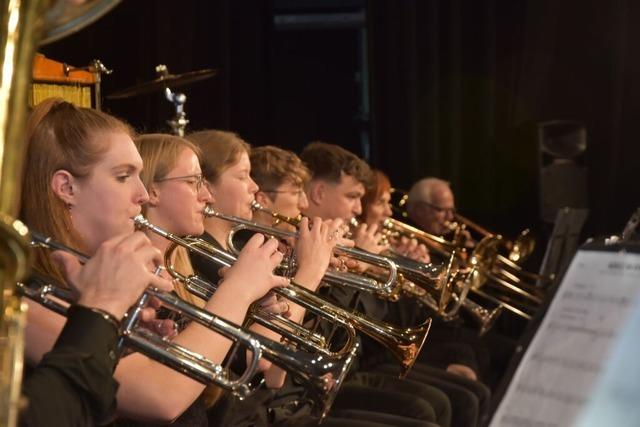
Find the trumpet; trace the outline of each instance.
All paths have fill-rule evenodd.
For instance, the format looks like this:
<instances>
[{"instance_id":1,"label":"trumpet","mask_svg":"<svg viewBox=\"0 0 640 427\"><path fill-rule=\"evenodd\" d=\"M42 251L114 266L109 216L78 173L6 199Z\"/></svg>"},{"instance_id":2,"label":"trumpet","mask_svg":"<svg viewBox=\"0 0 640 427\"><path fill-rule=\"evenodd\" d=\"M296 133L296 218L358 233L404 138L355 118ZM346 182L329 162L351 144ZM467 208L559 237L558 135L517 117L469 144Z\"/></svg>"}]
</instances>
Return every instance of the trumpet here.
<instances>
[{"instance_id":1,"label":"trumpet","mask_svg":"<svg viewBox=\"0 0 640 427\"><path fill-rule=\"evenodd\" d=\"M498 235L487 235L478 243L471 254L461 251L460 261L468 265L476 267L470 291L474 294L486 299L527 320L531 319L533 312L541 304L542 300L535 290L520 281L511 281L512 277L504 274L504 270L495 268L498 263L499 251L502 244L502 237ZM384 221L383 226L393 236L403 235L417 240L433 249L438 253L447 256L451 256L451 251L459 245L462 227L458 226L452 241L447 240L442 237L433 235L417 228L397 220L390 218ZM498 295L494 294L486 289L479 289L487 283Z\"/></svg>"},{"instance_id":2,"label":"trumpet","mask_svg":"<svg viewBox=\"0 0 640 427\"><path fill-rule=\"evenodd\" d=\"M400 378L404 378L413 365L427 337L431 323L431 319L427 319L423 324L413 328L398 328L381 321L374 321L359 313L353 313L322 298L318 295L291 281L289 285L273 289L275 293L309 310L338 324L359 330L388 348L401 364ZM138 228L149 230L168 239L176 245L181 246L198 255L222 267L231 267L236 260L235 256L200 239L192 238L181 238L152 224L141 215L133 219ZM177 279L183 281L188 289L193 289L201 295L208 298L215 292L216 286L194 275L184 276L175 271L170 262L169 249L165 255L165 261L169 261L167 265L167 271ZM191 287L187 284L190 280L196 285Z\"/></svg>"},{"instance_id":3,"label":"trumpet","mask_svg":"<svg viewBox=\"0 0 640 427\"><path fill-rule=\"evenodd\" d=\"M380 296L396 300L401 293L409 294L431 304L433 300L426 297L420 289L439 292L436 312L443 313L448 302L447 288L454 281L461 277L456 277L460 272L451 270L451 264L446 268L439 265L421 263L408 258L389 254L378 255L358 249L338 247L338 252L373 265L384 266L395 265L395 283L389 288L385 287L385 292L380 291L380 286L362 286L363 283L376 282L381 279L379 274L358 274L328 270L323 280L329 284L346 285L360 290L376 292ZM276 237L281 239L296 238L296 234L291 232L264 226L242 219L219 214L207 207L205 215L220 217L238 224L231 231L227 239L228 246L236 253L238 252L233 243L234 234L240 230L247 229ZM252 209L269 215L278 221L287 223L297 228L302 217L288 217L264 208L258 202L252 201ZM350 226L355 227L359 225L357 219L351 218Z\"/></svg>"},{"instance_id":4,"label":"trumpet","mask_svg":"<svg viewBox=\"0 0 640 427\"><path fill-rule=\"evenodd\" d=\"M387 234L392 237L403 236L416 239L440 255L457 259L461 263L470 265L472 269L468 272L464 282L464 286L457 292L451 292L451 297L454 301L451 310L439 313L446 320L452 320L460 309L464 309L478 324L480 328L479 334L484 335L494 324L505 308L526 319L530 319L531 315L515 305L498 299L479 289L487 280L485 272L487 265L491 265L496 255L491 249L498 244L498 237L489 237L469 255L464 248L460 248L463 227L458 227L454 232L454 236L450 242L442 237L434 235L392 218L386 218L382 225ZM469 291L491 301L497 305L492 309L486 308L467 297ZM429 308L434 310L434 305L427 302Z\"/></svg>"},{"instance_id":5,"label":"trumpet","mask_svg":"<svg viewBox=\"0 0 640 427\"><path fill-rule=\"evenodd\" d=\"M447 263L439 265L432 263L423 263L390 251L381 254L393 261L398 267L399 276L398 285L389 299L393 301L402 293L416 298L440 315L446 313L451 297L452 284L458 282L464 283L462 287L464 291L460 295L465 294L459 299L460 304L465 297L469 287L469 282L467 278L468 272L462 272L455 262L457 255L456 249L452 248ZM352 218L349 225L354 228L360 225L358 219ZM388 243L387 236L383 234L383 243ZM455 302L453 311L458 309L459 303ZM434 295L427 296L427 292Z\"/></svg>"},{"instance_id":6,"label":"trumpet","mask_svg":"<svg viewBox=\"0 0 640 427\"><path fill-rule=\"evenodd\" d=\"M451 241L439 236L427 232L393 218L386 218L382 223L383 232L389 237L394 237L403 236L414 239L428 247L443 257L449 257L453 251L458 251L458 257L464 260L466 257L466 250L460 248L460 232L456 233Z\"/></svg>"},{"instance_id":7,"label":"trumpet","mask_svg":"<svg viewBox=\"0 0 640 427\"><path fill-rule=\"evenodd\" d=\"M384 295L388 295L392 293L396 283L398 272L398 265L388 258L354 248L336 246L336 253L345 255L354 259L383 268L387 273L385 280L381 282L356 274L351 274L328 270L324 280L330 283L340 283L360 290L371 291ZM237 217L223 214L208 206L204 210L205 217L213 217L225 220L236 224L227 237L227 245L232 253L238 254L239 250L235 245L234 238L236 233L242 230L248 230L281 239L297 238L297 233L263 225ZM266 211L257 202L253 201L252 208ZM284 220L286 217L277 215ZM289 219L290 223L296 220Z\"/></svg>"},{"instance_id":8,"label":"trumpet","mask_svg":"<svg viewBox=\"0 0 640 427\"><path fill-rule=\"evenodd\" d=\"M241 399L251 393L248 385L257 370L261 349L259 343L248 334L232 324L194 307L172 295L161 292L149 286L140 298L126 314L120 332L118 349L121 354L125 346L137 351L190 377L206 385L213 384L230 391ZM239 341L246 345L252 352L252 358L243 374L236 380L230 380L228 373L215 363L195 355L184 347L164 340L152 334L148 330L138 327L140 312L151 297L158 298L166 307L176 311L212 330ZM61 315L66 315L67 307L74 302L73 294L59 284L40 279L31 283L18 283L17 288L23 295ZM32 231L31 246L56 250L63 250L75 256L84 264L90 258L74 249L63 245ZM62 304L56 300L61 300L67 304Z\"/></svg>"},{"instance_id":9,"label":"trumpet","mask_svg":"<svg viewBox=\"0 0 640 427\"><path fill-rule=\"evenodd\" d=\"M127 347L143 354L205 385L216 385L232 392L237 398L242 399L251 394L250 382L257 372L259 359L263 357L286 370L307 385L307 390L310 394L310 399L315 405L317 415L322 419L329 411L340 387L355 359L358 345L354 345L344 357L337 358L294 350L285 345L249 331L245 331L239 326L179 298L178 296L149 287L124 317L119 333L118 349L120 353ZM232 380L229 371L221 366L177 344L169 342L144 328L138 326L141 311L152 297L159 300L163 306L198 323L207 328L245 346L250 353L251 357L244 372L236 379ZM74 300L71 292L57 284L43 283L40 279L39 283L18 283L17 289L25 296L64 316L68 307ZM44 237L36 233L32 233L32 246L65 251L77 257L82 262L86 262L89 258L78 251ZM56 300L61 300L67 304L62 304Z\"/></svg>"},{"instance_id":10,"label":"trumpet","mask_svg":"<svg viewBox=\"0 0 640 427\"><path fill-rule=\"evenodd\" d=\"M501 255L500 261L505 262L509 265L522 263L532 254L535 248L535 240L531 235L529 229L524 229L514 240L503 240L502 243L503 248L509 251L506 257ZM497 235L476 223L456 212L454 214L454 220L461 224L464 224L468 229L472 229L482 236Z\"/></svg>"},{"instance_id":11,"label":"trumpet","mask_svg":"<svg viewBox=\"0 0 640 427\"><path fill-rule=\"evenodd\" d=\"M461 224L468 229L471 229L478 233L482 238L490 236L500 239L500 246L495 258L494 269L495 273L507 281L528 289L532 290L536 287L525 282L523 279L531 280L543 284L549 284L555 279L555 275L545 276L530 272L523 269L520 264L528 258L535 248L535 239L531 236L529 228L524 230L514 239L510 240L505 239L500 235L492 232L463 216L454 212L454 222L449 225L454 229ZM504 251L508 251L507 256L503 255Z\"/></svg>"}]
</instances>

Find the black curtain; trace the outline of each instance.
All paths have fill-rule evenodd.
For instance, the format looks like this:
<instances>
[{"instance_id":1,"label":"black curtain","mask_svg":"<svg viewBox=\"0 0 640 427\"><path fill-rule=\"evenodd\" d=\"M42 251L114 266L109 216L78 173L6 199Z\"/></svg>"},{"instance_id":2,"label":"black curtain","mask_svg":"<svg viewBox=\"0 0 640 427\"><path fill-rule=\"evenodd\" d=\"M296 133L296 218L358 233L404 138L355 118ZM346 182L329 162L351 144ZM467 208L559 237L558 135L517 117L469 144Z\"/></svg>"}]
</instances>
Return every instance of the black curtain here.
<instances>
[{"instance_id":1,"label":"black curtain","mask_svg":"<svg viewBox=\"0 0 640 427\"><path fill-rule=\"evenodd\" d=\"M587 230L588 234L618 231L640 200L640 191L635 183L639 156L637 109L638 89L632 78L640 63L634 50L639 30L633 24L640 16L639 6L631 1L486 0L479 2L448 0L431 0L392 2L371 0L369 5L372 69L374 157L377 164L389 173L398 186L407 186L422 176L439 176L451 181L462 210L490 225L513 230L538 221L537 186L538 165L535 127L537 123L555 119L571 119L584 123L588 131L588 150L586 158L591 215Z\"/></svg>"},{"instance_id":2,"label":"black curtain","mask_svg":"<svg viewBox=\"0 0 640 427\"><path fill-rule=\"evenodd\" d=\"M97 57L114 70L113 74L103 77L103 92L105 96L124 88L155 79L155 65L166 64L173 75L208 68L219 70L214 78L181 88L188 96L186 107L191 129L215 128L241 131L246 140L261 142L268 133L268 49L270 17L270 5L269 1L239 0L222 0L210 1L188 0L178 2L174 0L131 0L123 2L94 24L73 35L40 50L50 58L80 66ZM165 121L172 116L172 106L158 92L122 100L104 100L104 109L129 121L140 131L169 131Z\"/></svg>"}]
</instances>

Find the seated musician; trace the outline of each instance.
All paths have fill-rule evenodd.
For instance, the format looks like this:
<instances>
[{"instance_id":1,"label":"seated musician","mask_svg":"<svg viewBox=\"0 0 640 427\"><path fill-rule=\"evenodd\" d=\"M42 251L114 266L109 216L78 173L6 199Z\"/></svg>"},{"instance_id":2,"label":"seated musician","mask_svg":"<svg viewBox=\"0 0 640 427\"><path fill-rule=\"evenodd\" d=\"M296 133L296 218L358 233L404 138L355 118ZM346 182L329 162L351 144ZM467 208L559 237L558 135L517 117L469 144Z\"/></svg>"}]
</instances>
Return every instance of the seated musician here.
<instances>
[{"instance_id":1,"label":"seated musician","mask_svg":"<svg viewBox=\"0 0 640 427\"><path fill-rule=\"evenodd\" d=\"M52 254L53 261L60 265L67 281L79 296L75 303L67 310L67 320L54 346L32 370L23 385L23 393L27 400L25 409L20 410L20 426L85 425L96 425L111 418L115 414L117 384L113 377L113 372L118 361L116 345L118 340L119 324L124 314L135 302L149 284L167 291L172 288L170 282L151 273L148 266L162 262L161 255L140 232L126 236L118 236L103 243L95 256L83 266L71 255L58 250Z\"/></svg>"},{"instance_id":2,"label":"seated musician","mask_svg":"<svg viewBox=\"0 0 640 427\"><path fill-rule=\"evenodd\" d=\"M451 225L454 220L455 206L455 199L449 182L437 178L429 177L420 180L413 184L408 194L407 203L407 212L409 219L421 229L437 236L442 236L451 235L453 231ZM465 247L470 248L474 247L475 243L467 230L462 230L463 243Z\"/></svg>"}]
</instances>

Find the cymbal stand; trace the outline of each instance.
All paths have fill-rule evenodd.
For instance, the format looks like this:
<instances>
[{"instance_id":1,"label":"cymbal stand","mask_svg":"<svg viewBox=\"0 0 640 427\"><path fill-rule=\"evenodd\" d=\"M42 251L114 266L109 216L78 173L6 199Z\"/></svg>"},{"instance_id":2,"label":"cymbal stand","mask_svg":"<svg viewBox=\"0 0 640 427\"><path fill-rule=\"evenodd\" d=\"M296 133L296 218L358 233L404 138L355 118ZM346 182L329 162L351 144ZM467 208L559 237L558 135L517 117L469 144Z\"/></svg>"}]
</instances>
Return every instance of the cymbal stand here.
<instances>
[{"instance_id":1,"label":"cymbal stand","mask_svg":"<svg viewBox=\"0 0 640 427\"><path fill-rule=\"evenodd\" d=\"M184 137L185 129L189 121L186 117L186 114L184 110L184 105L187 99L186 95L183 93L174 93L169 87L165 87L165 93L166 99L174 105L176 111L175 115L172 119L167 121L172 130L173 134Z\"/></svg>"}]
</instances>

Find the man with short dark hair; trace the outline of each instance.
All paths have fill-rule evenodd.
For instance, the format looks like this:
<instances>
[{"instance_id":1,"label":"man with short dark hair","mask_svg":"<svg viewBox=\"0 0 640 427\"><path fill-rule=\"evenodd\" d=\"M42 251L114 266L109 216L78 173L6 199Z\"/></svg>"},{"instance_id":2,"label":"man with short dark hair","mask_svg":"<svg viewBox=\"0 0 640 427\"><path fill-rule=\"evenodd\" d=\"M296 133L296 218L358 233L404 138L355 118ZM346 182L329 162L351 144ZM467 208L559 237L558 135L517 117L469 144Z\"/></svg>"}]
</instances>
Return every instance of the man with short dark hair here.
<instances>
[{"instance_id":1,"label":"man with short dark hair","mask_svg":"<svg viewBox=\"0 0 640 427\"><path fill-rule=\"evenodd\" d=\"M308 216L318 216L324 219L331 218L340 218L347 221L361 214L362 210L360 199L365 195L365 187L371 178L371 171L368 165L352 153L336 145L319 142L312 142L302 152L300 157L311 172L311 179L307 185L306 193L310 204L304 213Z\"/></svg>"}]
</instances>

